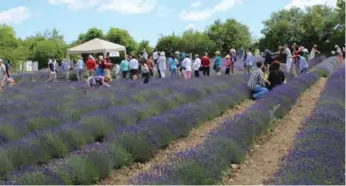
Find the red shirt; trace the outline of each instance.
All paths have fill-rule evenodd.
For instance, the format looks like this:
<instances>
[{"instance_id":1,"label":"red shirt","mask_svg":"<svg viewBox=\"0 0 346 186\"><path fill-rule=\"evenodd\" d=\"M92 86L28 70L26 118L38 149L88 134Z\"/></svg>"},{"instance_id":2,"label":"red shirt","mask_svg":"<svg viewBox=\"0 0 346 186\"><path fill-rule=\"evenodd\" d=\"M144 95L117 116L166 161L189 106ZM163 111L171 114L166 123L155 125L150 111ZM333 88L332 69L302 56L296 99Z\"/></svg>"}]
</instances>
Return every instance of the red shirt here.
<instances>
[{"instance_id":1,"label":"red shirt","mask_svg":"<svg viewBox=\"0 0 346 186\"><path fill-rule=\"evenodd\" d=\"M105 69L112 69L113 64L111 63L110 59L106 59L104 65L105 65Z\"/></svg>"},{"instance_id":2,"label":"red shirt","mask_svg":"<svg viewBox=\"0 0 346 186\"><path fill-rule=\"evenodd\" d=\"M210 67L210 58L207 56L203 56L201 59L201 66L204 67Z\"/></svg>"},{"instance_id":3,"label":"red shirt","mask_svg":"<svg viewBox=\"0 0 346 186\"><path fill-rule=\"evenodd\" d=\"M96 65L96 64L95 60L91 59L88 59L86 63L87 70L91 70L95 69Z\"/></svg>"}]
</instances>

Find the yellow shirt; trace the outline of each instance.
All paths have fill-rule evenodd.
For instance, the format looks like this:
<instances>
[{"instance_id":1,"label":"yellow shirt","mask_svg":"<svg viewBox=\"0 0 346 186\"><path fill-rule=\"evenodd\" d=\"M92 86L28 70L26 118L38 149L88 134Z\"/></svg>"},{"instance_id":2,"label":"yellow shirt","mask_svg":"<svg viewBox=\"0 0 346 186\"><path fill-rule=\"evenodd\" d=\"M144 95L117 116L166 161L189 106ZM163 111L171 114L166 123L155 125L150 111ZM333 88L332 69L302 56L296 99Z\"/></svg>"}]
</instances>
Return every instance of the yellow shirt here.
<instances>
[{"instance_id":1,"label":"yellow shirt","mask_svg":"<svg viewBox=\"0 0 346 186\"><path fill-rule=\"evenodd\" d=\"M266 80L267 82L268 78L268 74L266 73L264 73L264 80Z\"/></svg>"}]
</instances>

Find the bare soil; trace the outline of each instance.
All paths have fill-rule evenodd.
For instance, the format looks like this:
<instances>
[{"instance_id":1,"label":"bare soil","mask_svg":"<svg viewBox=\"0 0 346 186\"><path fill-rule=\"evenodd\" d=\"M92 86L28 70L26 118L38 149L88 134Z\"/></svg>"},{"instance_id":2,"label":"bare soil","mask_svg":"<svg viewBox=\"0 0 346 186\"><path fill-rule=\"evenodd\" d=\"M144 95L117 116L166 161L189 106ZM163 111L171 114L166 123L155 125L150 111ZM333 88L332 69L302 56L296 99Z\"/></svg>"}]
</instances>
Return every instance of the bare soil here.
<instances>
[{"instance_id":1,"label":"bare soil","mask_svg":"<svg viewBox=\"0 0 346 186\"><path fill-rule=\"evenodd\" d=\"M122 169L116 170L107 178L98 183L100 185L127 185L130 178L131 178L139 173L150 170L155 164L163 162L167 162L168 155L191 148L203 142L208 133L219 126L222 122L232 117L236 114L241 113L254 103L254 101L246 100L232 109L226 111L222 116L214 118L213 120L206 122L192 131L190 133L188 137L179 139L170 144L167 148L158 151L153 159L146 163L138 163Z\"/></svg>"},{"instance_id":2,"label":"bare soil","mask_svg":"<svg viewBox=\"0 0 346 186\"><path fill-rule=\"evenodd\" d=\"M303 93L298 100L297 104L292 109L283 119L279 120L273 129L267 134L260 137L256 141L252 150L247 154L246 161L242 164L238 165L232 164L230 167L231 170L227 171L231 175L226 175L222 181L222 184L229 185L262 185L272 178L274 173L279 169L282 159L294 145L294 141L297 133L301 128L301 125L305 118L309 116L315 107L325 83L326 79L322 78L308 90Z\"/></svg>"}]
</instances>

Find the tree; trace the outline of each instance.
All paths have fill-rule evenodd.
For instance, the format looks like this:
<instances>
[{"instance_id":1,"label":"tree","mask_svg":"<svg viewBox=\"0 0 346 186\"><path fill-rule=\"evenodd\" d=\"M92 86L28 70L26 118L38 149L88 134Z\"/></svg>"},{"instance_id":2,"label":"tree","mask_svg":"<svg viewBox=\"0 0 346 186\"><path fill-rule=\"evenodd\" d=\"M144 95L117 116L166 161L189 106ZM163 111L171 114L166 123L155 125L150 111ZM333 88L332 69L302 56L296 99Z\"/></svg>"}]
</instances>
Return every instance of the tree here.
<instances>
[{"instance_id":1,"label":"tree","mask_svg":"<svg viewBox=\"0 0 346 186\"><path fill-rule=\"evenodd\" d=\"M182 46L181 50L183 51L190 52L194 54L198 54L202 55L205 52L215 52L215 48L216 46L215 42L211 40L207 34L198 31L192 30L194 29L190 29L186 31L185 31L182 36Z\"/></svg>"},{"instance_id":2,"label":"tree","mask_svg":"<svg viewBox=\"0 0 346 186\"><path fill-rule=\"evenodd\" d=\"M78 37L77 43L80 44L91 40L97 38L103 39L104 38L104 34L102 30L95 27L92 27L91 29L90 27L86 33L81 33Z\"/></svg>"},{"instance_id":3,"label":"tree","mask_svg":"<svg viewBox=\"0 0 346 186\"><path fill-rule=\"evenodd\" d=\"M305 9L293 8L286 10L282 10L273 14L268 20L264 21L264 28L262 32L265 37L260 39L259 44L261 50L267 49L276 50L279 45L296 43L302 45L307 48L311 48L315 43L319 46L321 51L325 51L328 53L332 49L334 44L342 44L344 41L345 30L340 18L341 13L340 10L344 4L340 1L338 1L340 7L338 9L334 9L325 5L316 5ZM344 9L343 14L344 16Z\"/></svg>"},{"instance_id":4,"label":"tree","mask_svg":"<svg viewBox=\"0 0 346 186\"><path fill-rule=\"evenodd\" d=\"M135 54L137 55L141 54L144 49L146 49L147 53L149 53L149 54L153 52L153 48L149 45L149 41L145 40L144 40L140 42L139 41Z\"/></svg>"},{"instance_id":5,"label":"tree","mask_svg":"<svg viewBox=\"0 0 346 186\"><path fill-rule=\"evenodd\" d=\"M107 33L105 37L108 41L119 44L125 46L128 53L130 53L136 50L137 44L135 40L133 38L128 32L128 31L122 29L111 27L109 31Z\"/></svg>"},{"instance_id":6,"label":"tree","mask_svg":"<svg viewBox=\"0 0 346 186\"><path fill-rule=\"evenodd\" d=\"M165 51L167 55L170 55L176 51L180 51L183 47L183 41L181 37L175 35L175 33L171 34L173 35L165 36L160 37L157 43L156 48L159 51Z\"/></svg>"},{"instance_id":7,"label":"tree","mask_svg":"<svg viewBox=\"0 0 346 186\"><path fill-rule=\"evenodd\" d=\"M224 23L219 20L216 20L213 24L209 26L207 30L207 34L211 40L215 42L216 46L217 49L224 53L228 52L231 48L249 47L251 43L251 35L247 26L242 24L238 22L234 19L227 19Z\"/></svg>"}]
</instances>

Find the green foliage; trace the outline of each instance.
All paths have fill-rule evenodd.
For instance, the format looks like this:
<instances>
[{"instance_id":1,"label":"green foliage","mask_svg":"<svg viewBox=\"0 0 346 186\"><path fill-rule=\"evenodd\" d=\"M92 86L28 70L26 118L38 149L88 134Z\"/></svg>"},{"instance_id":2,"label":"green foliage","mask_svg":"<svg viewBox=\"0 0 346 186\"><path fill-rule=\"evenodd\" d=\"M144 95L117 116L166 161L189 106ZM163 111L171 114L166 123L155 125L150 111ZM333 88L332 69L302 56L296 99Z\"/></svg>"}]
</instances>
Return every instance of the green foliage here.
<instances>
[{"instance_id":1,"label":"green foliage","mask_svg":"<svg viewBox=\"0 0 346 186\"><path fill-rule=\"evenodd\" d=\"M108 41L122 45L126 47L127 53L131 53L131 52L136 50L137 44L135 40L133 38L128 32L127 30L111 27L109 31L107 33L105 37Z\"/></svg>"},{"instance_id":2,"label":"green foliage","mask_svg":"<svg viewBox=\"0 0 346 186\"><path fill-rule=\"evenodd\" d=\"M332 49L335 44L343 45L345 33L344 27L345 21L345 0L338 0L337 4L338 8L334 9L325 5L317 5L309 7L305 9L293 8L286 10L281 10L272 14L270 19L264 21L264 28L262 31L264 38L260 39L259 46L261 50L267 49L276 50L279 45L290 44L296 43L300 45L300 44L310 49L314 44L318 45L321 51L326 51L328 54Z\"/></svg>"}]
</instances>

